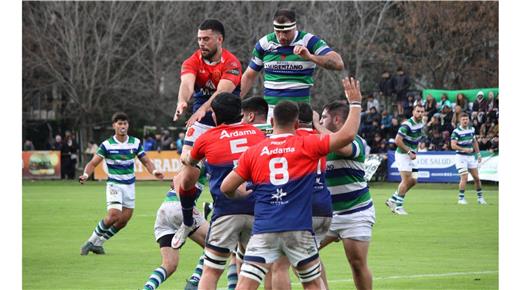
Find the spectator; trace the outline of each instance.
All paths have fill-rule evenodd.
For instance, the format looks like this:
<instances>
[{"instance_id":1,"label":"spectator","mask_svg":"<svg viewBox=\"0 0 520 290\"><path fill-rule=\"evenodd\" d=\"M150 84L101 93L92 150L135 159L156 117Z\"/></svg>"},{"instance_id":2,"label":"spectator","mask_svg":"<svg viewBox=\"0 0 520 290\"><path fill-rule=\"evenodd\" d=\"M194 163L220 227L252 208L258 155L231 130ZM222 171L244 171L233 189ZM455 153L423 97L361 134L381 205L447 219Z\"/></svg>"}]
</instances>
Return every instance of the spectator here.
<instances>
[{"instance_id":1,"label":"spectator","mask_svg":"<svg viewBox=\"0 0 520 290\"><path fill-rule=\"evenodd\" d=\"M407 99L408 92L411 84L410 80L408 76L404 71L402 67L398 67L396 71L396 75L392 78L393 85L397 96L397 101L398 107L399 109L399 104L403 104ZM400 114L404 114L401 111Z\"/></svg>"},{"instance_id":2,"label":"spectator","mask_svg":"<svg viewBox=\"0 0 520 290\"><path fill-rule=\"evenodd\" d=\"M51 146L51 150L61 151L63 144L61 135L57 134L55 137L53 144Z\"/></svg>"},{"instance_id":3,"label":"spectator","mask_svg":"<svg viewBox=\"0 0 520 290\"><path fill-rule=\"evenodd\" d=\"M459 92L456 96L456 105L460 106L463 113L464 112L468 113L470 112L469 107L469 102L467 98L464 94L460 93Z\"/></svg>"},{"instance_id":4,"label":"spectator","mask_svg":"<svg viewBox=\"0 0 520 290\"><path fill-rule=\"evenodd\" d=\"M384 132L386 129L391 127L392 123L392 115L388 114L388 112L389 111L385 110L382 112L381 119L381 125L380 130Z\"/></svg>"},{"instance_id":5,"label":"spectator","mask_svg":"<svg viewBox=\"0 0 520 290\"><path fill-rule=\"evenodd\" d=\"M430 137L430 145L428 149L430 151L439 151L443 150L444 147L446 142L445 141L440 131L438 130L434 130L433 129L432 134Z\"/></svg>"},{"instance_id":6,"label":"spectator","mask_svg":"<svg viewBox=\"0 0 520 290\"><path fill-rule=\"evenodd\" d=\"M61 149L61 166L62 164L61 173L61 178L64 179L66 178L71 179L75 179L75 174L76 166L78 159L78 145L75 140L71 132L66 130L65 135L65 139L63 143L63 147Z\"/></svg>"},{"instance_id":7,"label":"spectator","mask_svg":"<svg viewBox=\"0 0 520 290\"><path fill-rule=\"evenodd\" d=\"M177 152L180 156L182 152L183 142L184 142L185 134L184 132L180 132L178 135L178 139L176 141Z\"/></svg>"},{"instance_id":8,"label":"spectator","mask_svg":"<svg viewBox=\"0 0 520 290\"><path fill-rule=\"evenodd\" d=\"M430 120L433 116L433 115L437 113L437 103L435 99L431 94L428 94L426 99L425 106L424 105L426 114L427 112L428 120Z\"/></svg>"},{"instance_id":9,"label":"spectator","mask_svg":"<svg viewBox=\"0 0 520 290\"><path fill-rule=\"evenodd\" d=\"M390 140L391 138L395 138L396 135L400 126L400 124L399 120L395 117L394 116L391 120L391 126L385 130L383 131L384 137L385 139Z\"/></svg>"},{"instance_id":10,"label":"spectator","mask_svg":"<svg viewBox=\"0 0 520 290\"><path fill-rule=\"evenodd\" d=\"M477 94L476 100L473 102L472 109L472 118L474 118L477 116L478 112L485 112L485 110L487 106L487 102L484 98L484 94L483 91L479 91Z\"/></svg>"},{"instance_id":11,"label":"spectator","mask_svg":"<svg viewBox=\"0 0 520 290\"><path fill-rule=\"evenodd\" d=\"M156 150L160 152L162 148L162 135L160 133L156 133L155 136L155 145L154 150Z\"/></svg>"},{"instance_id":12,"label":"spectator","mask_svg":"<svg viewBox=\"0 0 520 290\"><path fill-rule=\"evenodd\" d=\"M406 100L403 104L403 116L407 119L412 117L412 113L414 106L414 96L412 95L408 95Z\"/></svg>"},{"instance_id":13,"label":"spectator","mask_svg":"<svg viewBox=\"0 0 520 290\"><path fill-rule=\"evenodd\" d=\"M161 139L161 150L170 150L170 144L173 143L173 139L170 135L170 133L168 130L164 130Z\"/></svg>"},{"instance_id":14,"label":"spectator","mask_svg":"<svg viewBox=\"0 0 520 290\"><path fill-rule=\"evenodd\" d=\"M452 127L455 128L458 126L460 118L460 116L463 112L462 107L459 105L455 105L455 109L452 120Z\"/></svg>"},{"instance_id":15,"label":"spectator","mask_svg":"<svg viewBox=\"0 0 520 290\"><path fill-rule=\"evenodd\" d=\"M415 100L413 104L414 107L419 104L420 104L424 107L426 103L425 99L424 101L421 94L420 94L415 97Z\"/></svg>"},{"instance_id":16,"label":"spectator","mask_svg":"<svg viewBox=\"0 0 520 290\"><path fill-rule=\"evenodd\" d=\"M390 151L395 151L396 149L395 139L394 138L390 138L387 143L387 152Z\"/></svg>"},{"instance_id":17,"label":"spectator","mask_svg":"<svg viewBox=\"0 0 520 290\"><path fill-rule=\"evenodd\" d=\"M436 130L440 132L441 132L441 127L440 114L435 114L426 125L424 129L425 129L425 131L426 135L430 137L433 136L433 132Z\"/></svg>"},{"instance_id":18,"label":"spectator","mask_svg":"<svg viewBox=\"0 0 520 290\"><path fill-rule=\"evenodd\" d=\"M375 96L371 94L367 96L367 111L368 111L373 107L375 107L376 111L380 112L380 106L379 101L374 97Z\"/></svg>"},{"instance_id":19,"label":"spectator","mask_svg":"<svg viewBox=\"0 0 520 290\"><path fill-rule=\"evenodd\" d=\"M395 93L393 82L390 73L386 70L382 72L381 79L379 82L379 87L380 93L383 97L384 102L387 109L390 109L390 104L394 103L396 101L393 96L394 96L394 91Z\"/></svg>"},{"instance_id":20,"label":"spectator","mask_svg":"<svg viewBox=\"0 0 520 290\"><path fill-rule=\"evenodd\" d=\"M35 148L32 141L28 139L26 140L25 141L23 145L23 151L34 151L35 149Z\"/></svg>"},{"instance_id":21,"label":"spectator","mask_svg":"<svg viewBox=\"0 0 520 290\"><path fill-rule=\"evenodd\" d=\"M444 106L445 105L449 106L451 110L452 104L448 99L448 96L446 94L442 94L441 96L441 100L440 101L437 105L437 109L440 111L442 111L442 109Z\"/></svg>"},{"instance_id":22,"label":"spectator","mask_svg":"<svg viewBox=\"0 0 520 290\"><path fill-rule=\"evenodd\" d=\"M416 151L421 152L427 152L428 150L428 146L425 140L421 140L423 141L420 141L418 145L418 150Z\"/></svg>"},{"instance_id":23,"label":"spectator","mask_svg":"<svg viewBox=\"0 0 520 290\"><path fill-rule=\"evenodd\" d=\"M376 132L374 135L374 137L369 144L369 145L371 148L371 154L386 153L387 151L387 147L386 140L382 138L382 136L380 132Z\"/></svg>"},{"instance_id":24,"label":"spectator","mask_svg":"<svg viewBox=\"0 0 520 290\"><path fill-rule=\"evenodd\" d=\"M156 149L157 149L157 143L155 139L154 138L153 134L149 134L146 138L143 143L143 147L144 151L152 151Z\"/></svg>"},{"instance_id":25,"label":"spectator","mask_svg":"<svg viewBox=\"0 0 520 290\"><path fill-rule=\"evenodd\" d=\"M454 128L453 128L452 124L453 116L453 111L452 111L450 106L446 104L442 106L440 117L441 132L452 132Z\"/></svg>"},{"instance_id":26,"label":"spectator","mask_svg":"<svg viewBox=\"0 0 520 290\"><path fill-rule=\"evenodd\" d=\"M488 94L487 105L485 112L486 110L486 115L488 118L495 119L499 116L497 116L498 108L498 101L495 99L494 94L491 90Z\"/></svg>"}]
</instances>

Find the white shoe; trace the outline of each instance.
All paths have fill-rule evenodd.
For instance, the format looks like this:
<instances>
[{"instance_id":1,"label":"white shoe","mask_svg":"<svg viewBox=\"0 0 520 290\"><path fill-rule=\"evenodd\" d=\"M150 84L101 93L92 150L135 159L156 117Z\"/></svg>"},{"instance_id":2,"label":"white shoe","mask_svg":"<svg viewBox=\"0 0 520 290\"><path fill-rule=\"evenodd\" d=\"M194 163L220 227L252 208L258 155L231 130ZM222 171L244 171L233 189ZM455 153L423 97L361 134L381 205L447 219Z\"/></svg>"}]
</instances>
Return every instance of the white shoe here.
<instances>
[{"instance_id":1,"label":"white shoe","mask_svg":"<svg viewBox=\"0 0 520 290\"><path fill-rule=\"evenodd\" d=\"M394 211L394 213L396 213L398 215L408 215L408 214L404 209L403 207L396 207Z\"/></svg>"},{"instance_id":2,"label":"white shoe","mask_svg":"<svg viewBox=\"0 0 520 290\"><path fill-rule=\"evenodd\" d=\"M458 204L463 205L467 205L467 200L466 202L465 198L461 199L459 199L458 202Z\"/></svg>"},{"instance_id":3,"label":"white shoe","mask_svg":"<svg viewBox=\"0 0 520 290\"><path fill-rule=\"evenodd\" d=\"M181 226L177 231L172 239L171 244L172 248L177 249L181 248L184 243L185 243L186 239L191 232L198 228L198 227L195 223L191 226L187 226L183 223Z\"/></svg>"},{"instance_id":4,"label":"white shoe","mask_svg":"<svg viewBox=\"0 0 520 290\"><path fill-rule=\"evenodd\" d=\"M385 203L390 209L391 211L395 213L396 208L397 206L395 202L390 198L386 200Z\"/></svg>"},{"instance_id":5,"label":"white shoe","mask_svg":"<svg viewBox=\"0 0 520 290\"><path fill-rule=\"evenodd\" d=\"M486 205L488 203L484 200L483 196L482 198L478 198L477 200L478 204L482 205Z\"/></svg>"}]
</instances>

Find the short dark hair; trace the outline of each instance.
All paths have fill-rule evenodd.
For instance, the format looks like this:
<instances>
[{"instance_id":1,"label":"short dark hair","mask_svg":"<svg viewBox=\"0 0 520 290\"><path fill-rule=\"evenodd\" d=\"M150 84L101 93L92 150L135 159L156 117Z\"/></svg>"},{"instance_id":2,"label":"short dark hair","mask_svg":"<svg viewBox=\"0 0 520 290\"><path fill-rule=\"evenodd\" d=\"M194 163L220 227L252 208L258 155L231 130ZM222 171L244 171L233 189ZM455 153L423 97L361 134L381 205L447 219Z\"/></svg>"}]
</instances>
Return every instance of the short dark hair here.
<instances>
[{"instance_id":1,"label":"short dark hair","mask_svg":"<svg viewBox=\"0 0 520 290\"><path fill-rule=\"evenodd\" d=\"M240 121L242 117L241 112L241 102L240 97L233 94L224 92L217 95L210 105L216 117L217 125L224 124L231 124L236 123Z\"/></svg>"},{"instance_id":2,"label":"short dark hair","mask_svg":"<svg viewBox=\"0 0 520 290\"><path fill-rule=\"evenodd\" d=\"M129 119L126 113L122 112L117 112L112 115L112 123L115 123L119 121L129 121Z\"/></svg>"},{"instance_id":3,"label":"short dark hair","mask_svg":"<svg viewBox=\"0 0 520 290\"><path fill-rule=\"evenodd\" d=\"M241 107L243 111L252 112L256 113L255 114L255 115L267 117L268 113L268 105L264 98L260 97L251 97L242 101L242 105Z\"/></svg>"},{"instance_id":4,"label":"short dark hair","mask_svg":"<svg viewBox=\"0 0 520 290\"><path fill-rule=\"evenodd\" d=\"M274 119L278 125L284 127L289 126L296 122L298 118L299 112L298 106L295 102L291 101L281 101L275 106L273 114Z\"/></svg>"},{"instance_id":5,"label":"short dark hair","mask_svg":"<svg viewBox=\"0 0 520 290\"><path fill-rule=\"evenodd\" d=\"M329 103L324 106L323 110L327 110L331 116L338 116L342 118L342 120L346 120L349 112L349 108L346 102L344 101L337 100Z\"/></svg>"},{"instance_id":6,"label":"short dark hair","mask_svg":"<svg viewBox=\"0 0 520 290\"><path fill-rule=\"evenodd\" d=\"M313 112L312 108L308 103L302 102L297 102L299 111L298 119L300 123L312 123L313 117Z\"/></svg>"},{"instance_id":7,"label":"short dark hair","mask_svg":"<svg viewBox=\"0 0 520 290\"><path fill-rule=\"evenodd\" d=\"M414 106L413 105L413 109L414 111L417 107L424 108L423 104L419 102Z\"/></svg>"},{"instance_id":8,"label":"short dark hair","mask_svg":"<svg viewBox=\"0 0 520 290\"><path fill-rule=\"evenodd\" d=\"M289 9L282 8L282 9L277 10L274 16L273 20L274 20L280 23L293 22L297 21L296 20L296 15L294 11Z\"/></svg>"},{"instance_id":9,"label":"short dark hair","mask_svg":"<svg viewBox=\"0 0 520 290\"><path fill-rule=\"evenodd\" d=\"M206 19L199 25L198 29L201 30L211 30L220 33L222 36L224 40L225 38L225 33L224 26L219 20L213 19Z\"/></svg>"},{"instance_id":10,"label":"short dark hair","mask_svg":"<svg viewBox=\"0 0 520 290\"><path fill-rule=\"evenodd\" d=\"M465 117L469 117L469 114L465 112L462 112L460 115L459 119Z\"/></svg>"}]
</instances>

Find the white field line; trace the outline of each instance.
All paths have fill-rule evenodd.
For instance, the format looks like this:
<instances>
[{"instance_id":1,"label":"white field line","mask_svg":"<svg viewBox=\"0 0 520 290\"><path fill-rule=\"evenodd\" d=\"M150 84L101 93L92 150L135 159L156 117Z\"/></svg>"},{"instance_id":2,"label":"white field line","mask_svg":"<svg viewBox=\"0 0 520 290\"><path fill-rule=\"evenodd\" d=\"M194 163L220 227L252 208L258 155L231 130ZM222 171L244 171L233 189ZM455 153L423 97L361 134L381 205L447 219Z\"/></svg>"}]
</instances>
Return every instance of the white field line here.
<instances>
[{"instance_id":1,"label":"white field line","mask_svg":"<svg viewBox=\"0 0 520 290\"><path fill-rule=\"evenodd\" d=\"M403 279L413 279L420 278L439 277L462 276L472 275L487 274L494 274L499 272L497 271L480 271L476 272L455 272L443 273L427 274L405 275L396 276L380 277L374 277L373 280L382 280ZM336 279L334 280L328 280L328 283L352 282L352 279ZM291 283L291 285L302 285L298 282L294 283ZM227 288L219 288L216 290L227 290Z\"/></svg>"}]
</instances>

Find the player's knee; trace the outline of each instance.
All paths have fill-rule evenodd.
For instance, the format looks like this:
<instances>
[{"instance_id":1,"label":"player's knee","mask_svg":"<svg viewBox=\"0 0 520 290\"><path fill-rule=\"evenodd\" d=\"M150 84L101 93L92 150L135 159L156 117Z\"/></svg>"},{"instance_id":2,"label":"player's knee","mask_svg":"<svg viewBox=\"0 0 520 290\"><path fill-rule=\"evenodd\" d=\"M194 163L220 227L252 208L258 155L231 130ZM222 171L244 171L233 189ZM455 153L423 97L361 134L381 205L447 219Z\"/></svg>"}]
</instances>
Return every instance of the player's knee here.
<instances>
[{"instance_id":1,"label":"player's knee","mask_svg":"<svg viewBox=\"0 0 520 290\"><path fill-rule=\"evenodd\" d=\"M320 277L321 275L321 263L316 263L316 264L304 270L297 270L297 274L301 282L304 283L310 282Z\"/></svg>"},{"instance_id":2,"label":"player's knee","mask_svg":"<svg viewBox=\"0 0 520 290\"><path fill-rule=\"evenodd\" d=\"M268 269L256 264L252 264L245 262L244 263L241 268L240 275L253 280L259 283L262 283L268 271Z\"/></svg>"},{"instance_id":3,"label":"player's knee","mask_svg":"<svg viewBox=\"0 0 520 290\"><path fill-rule=\"evenodd\" d=\"M204 266L221 271L223 271L225 268L227 260L227 257L223 256L220 256L213 253L208 250L205 250L204 254L205 254L204 262Z\"/></svg>"},{"instance_id":4,"label":"player's knee","mask_svg":"<svg viewBox=\"0 0 520 290\"><path fill-rule=\"evenodd\" d=\"M106 217L107 223L105 224L110 225L112 225L120 221L122 216L122 212L121 211L113 210L114 211L110 210Z\"/></svg>"},{"instance_id":5,"label":"player's knee","mask_svg":"<svg viewBox=\"0 0 520 290\"><path fill-rule=\"evenodd\" d=\"M349 263L351 267L351 269L355 272L360 272L364 270L366 266L367 265L365 260L363 258L359 257L353 257L349 259Z\"/></svg>"}]
</instances>

